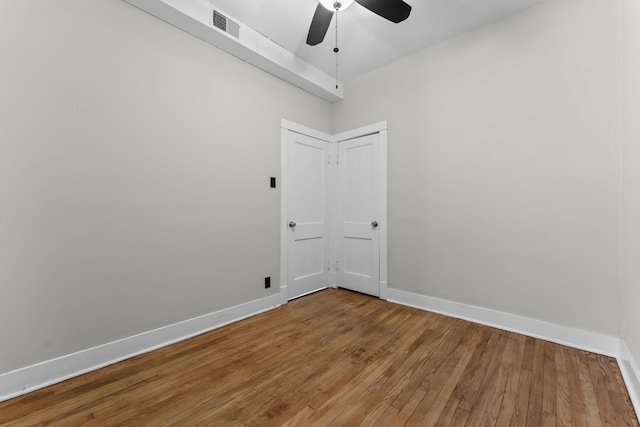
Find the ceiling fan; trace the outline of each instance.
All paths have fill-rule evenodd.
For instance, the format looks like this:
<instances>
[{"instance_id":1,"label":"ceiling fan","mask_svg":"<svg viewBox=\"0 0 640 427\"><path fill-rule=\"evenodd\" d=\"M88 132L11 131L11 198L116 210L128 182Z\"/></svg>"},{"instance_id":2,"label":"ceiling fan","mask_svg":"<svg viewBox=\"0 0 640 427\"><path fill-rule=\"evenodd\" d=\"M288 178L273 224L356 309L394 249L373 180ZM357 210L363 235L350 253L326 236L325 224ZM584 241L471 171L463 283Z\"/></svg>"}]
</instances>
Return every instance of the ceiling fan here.
<instances>
[{"instance_id":1,"label":"ceiling fan","mask_svg":"<svg viewBox=\"0 0 640 427\"><path fill-rule=\"evenodd\" d=\"M354 1L374 13L392 22L397 23L401 22L409 17L412 7L408 4L401 0L320 0L314 14L310 27L306 43L313 46L321 43L324 39L333 17L334 13L344 10L350 6Z\"/></svg>"}]
</instances>

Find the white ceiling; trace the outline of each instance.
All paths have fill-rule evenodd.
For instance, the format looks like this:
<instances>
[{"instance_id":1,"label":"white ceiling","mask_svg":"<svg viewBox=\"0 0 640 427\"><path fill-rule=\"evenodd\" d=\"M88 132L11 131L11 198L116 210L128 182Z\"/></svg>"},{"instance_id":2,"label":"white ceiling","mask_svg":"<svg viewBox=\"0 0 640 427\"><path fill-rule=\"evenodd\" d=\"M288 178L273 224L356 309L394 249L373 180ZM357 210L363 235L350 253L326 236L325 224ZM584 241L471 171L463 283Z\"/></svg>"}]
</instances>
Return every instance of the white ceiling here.
<instances>
[{"instance_id":1,"label":"white ceiling","mask_svg":"<svg viewBox=\"0 0 640 427\"><path fill-rule=\"evenodd\" d=\"M398 24L391 23L355 3L345 11L340 13L339 22L340 71L339 80L347 81L407 55L471 29L508 15L537 3L542 0L404 0L413 7L410 18ZM302 59L331 76L335 75L335 55L333 51L335 40L335 18L323 43L316 46L306 46L306 35L319 0L208 0L214 5L234 18L258 31Z\"/></svg>"}]
</instances>

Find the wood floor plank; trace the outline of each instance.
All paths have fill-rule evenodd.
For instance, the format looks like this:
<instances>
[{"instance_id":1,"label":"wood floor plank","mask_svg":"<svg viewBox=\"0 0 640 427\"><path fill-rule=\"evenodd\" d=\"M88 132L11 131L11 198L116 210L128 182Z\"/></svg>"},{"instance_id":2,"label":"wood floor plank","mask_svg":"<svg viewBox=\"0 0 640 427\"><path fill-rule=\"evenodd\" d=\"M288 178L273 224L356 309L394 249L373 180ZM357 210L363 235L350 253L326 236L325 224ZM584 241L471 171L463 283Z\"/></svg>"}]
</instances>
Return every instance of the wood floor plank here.
<instances>
[{"instance_id":1,"label":"wood floor plank","mask_svg":"<svg viewBox=\"0 0 640 427\"><path fill-rule=\"evenodd\" d=\"M543 382L542 405L542 421L541 425L546 426L556 425L557 421L556 387L557 381L555 355L555 345L549 342L544 342Z\"/></svg>"},{"instance_id":2,"label":"wood floor plank","mask_svg":"<svg viewBox=\"0 0 640 427\"><path fill-rule=\"evenodd\" d=\"M527 412L527 426L537 427L542 425L542 403L544 387L544 341L536 340L534 348L532 365L530 390L529 395L529 402Z\"/></svg>"},{"instance_id":3,"label":"wood floor plank","mask_svg":"<svg viewBox=\"0 0 640 427\"><path fill-rule=\"evenodd\" d=\"M507 340L498 371L498 376L493 387L490 392L489 400L488 401L489 405L482 418L481 425L486 426L493 426L498 424L498 419L501 408L504 408L503 401L508 394L507 389L508 382L516 356L517 337L512 334L507 334Z\"/></svg>"},{"instance_id":4,"label":"wood floor plank","mask_svg":"<svg viewBox=\"0 0 640 427\"><path fill-rule=\"evenodd\" d=\"M555 386L556 390L556 418L558 426L572 426L571 396L571 390L568 377L569 377L567 364L562 346L557 346L555 354L555 368L556 382Z\"/></svg>"},{"instance_id":5,"label":"wood floor plank","mask_svg":"<svg viewBox=\"0 0 640 427\"><path fill-rule=\"evenodd\" d=\"M492 391L496 386L498 379L499 366L502 358L507 341L508 334L504 331L500 331L496 345L491 349L487 356L490 360L485 374L479 388L476 392L477 396L469 414L468 425L480 425L489 404L489 400L492 396Z\"/></svg>"},{"instance_id":6,"label":"wood floor plank","mask_svg":"<svg viewBox=\"0 0 640 427\"><path fill-rule=\"evenodd\" d=\"M532 374L530 370L523 369L521 373L521 378L519 384L519 388L516 403L510 425L513 426L523 426L527 425L527 421L529 406L529 399L531 392L531 380Z\"/></svg>"},{"instance_id":7,"label":"wood floor plank","mask_svg":"<svg viewBox=\"0 0 640 427\"><path fill-rule=\"evenodd\" d=\"M581 390L584 403L585 416L587 425L591 427L598 427L603 426L602 420L594 383L589 369L588 356L585 352L578 351L575 358L578 369Z\"/></svg>"},{"instance_id":8,"label":"wood floor plank","mask_svg":"<svg viewBox=\"0 0 640 427\"><path fill-rule=\"evenodd\" d=\"M520 383L522 367L526 342L526 337L517 334L515 337L516 344L513 349L513 360L511 366L511 372L509 372L505 392L498 415L496 422L496 426L504 427L510 425L514 414Z\"/></svg>"},{"instance_id":9,"label":"wood floor plank","mask_svg":"<svg viewBox=\"0 0 640 427\"><path fill-rule=\"evenodd\" d=\"M582 388L577 362L578 353L577 352L565 347L562 351L564 358L567 372L569 387L569 395L572 424L586 426L587 424L585 406L583 397Z\"/></svg>"},{"instance_id":10,"label":"wood floor plank","mask_svg":"<svg viewBox=\"0 0 640 427\"><path fill-rule=\"evenodd\" d=\"M615 360L512 333L395 304L348 291L331 289L297 299L286 305L199 336L8 401L0 403L0 426L80 426L247 425L272 426L355 425L378 426L492 426L603 425L640 427Z\"/></svg>"}]
</instances>

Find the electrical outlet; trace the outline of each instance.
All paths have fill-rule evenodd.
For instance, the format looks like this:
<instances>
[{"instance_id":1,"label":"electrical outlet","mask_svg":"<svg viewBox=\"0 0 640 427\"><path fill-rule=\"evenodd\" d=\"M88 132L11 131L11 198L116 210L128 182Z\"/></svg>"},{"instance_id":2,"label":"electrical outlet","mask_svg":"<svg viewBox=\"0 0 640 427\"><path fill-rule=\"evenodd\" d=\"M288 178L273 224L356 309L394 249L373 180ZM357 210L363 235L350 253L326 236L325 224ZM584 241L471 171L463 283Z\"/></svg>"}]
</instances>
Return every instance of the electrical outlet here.
<instances>
[{"instance_id":1,"label":"electrical outlet","mask_svg":"<svg viewBox=\"0 0 640 427\"><path fill-rule=\"evenodd\" d=\"M267 289L271 287L271 279L270 277L266 277L265 280L265 289Z\"/></svg>"}]
</instances>

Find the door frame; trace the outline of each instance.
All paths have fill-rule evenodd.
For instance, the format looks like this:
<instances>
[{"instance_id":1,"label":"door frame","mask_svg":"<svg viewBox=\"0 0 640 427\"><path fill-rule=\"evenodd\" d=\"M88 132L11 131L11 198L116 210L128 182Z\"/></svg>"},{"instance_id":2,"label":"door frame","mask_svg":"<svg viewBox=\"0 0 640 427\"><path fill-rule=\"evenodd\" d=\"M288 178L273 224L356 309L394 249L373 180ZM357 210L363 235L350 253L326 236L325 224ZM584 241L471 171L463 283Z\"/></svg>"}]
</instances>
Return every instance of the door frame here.
<instances>
[{"instance_id":1,"label":"door frame","mask_svg":"<svg viewBox=\"0 0 640 427\"><path fill-rule=\"evenodd\" d=\"M379 273L380 299L386 300L388 286L387 271L387 155L388 133L387 121L383 121L366 126L332 135L282 118L281 125L281 188L280 255L280 302L285 305L288 300L287 278L288 264L288 180L287 173L288 165L287 146L288 140L287 135L289 131L300 133L329 143L330 163L329 167L330 181L329 210L332 214L328 244L330 249L329 258L329 281L328 286L337 287L337 278L335 263L338 257L338 242L337 229L334 225L337 219L336 204L338 188L336 161L339 143L345 141L373 134L379 134L380 150L380 196L379 217L380 262Z\"/></svg>"}]
</instances>

